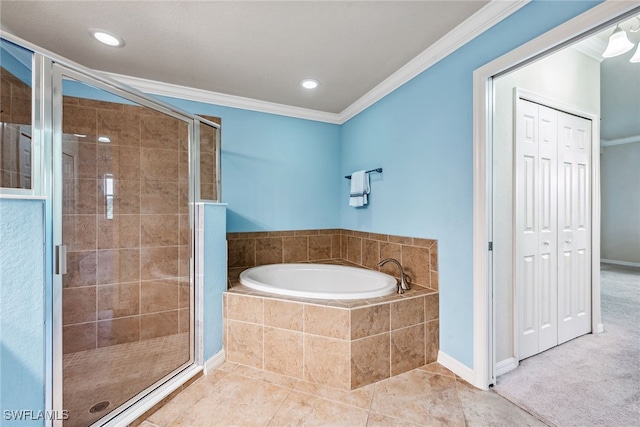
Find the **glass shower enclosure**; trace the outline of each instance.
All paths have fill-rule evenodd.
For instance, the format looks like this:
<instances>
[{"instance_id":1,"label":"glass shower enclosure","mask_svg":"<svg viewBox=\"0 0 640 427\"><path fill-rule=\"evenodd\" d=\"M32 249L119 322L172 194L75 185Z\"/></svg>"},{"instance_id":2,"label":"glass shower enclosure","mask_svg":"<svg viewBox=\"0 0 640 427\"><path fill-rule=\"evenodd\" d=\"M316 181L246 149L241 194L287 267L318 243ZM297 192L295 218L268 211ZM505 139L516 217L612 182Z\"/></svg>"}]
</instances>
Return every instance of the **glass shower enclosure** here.
<instances>
[{"instance_id":1,"label":"glass shower enclosure","mask_svg":"<svg viewBox=\"0 0 640 427\"><path fill-rule=\"evenodd\" d=\"M23 58L30 58L32 67L26 70L1 68L3 80L21 89L15 93L33 95L28 101L27 114L17 122L4 112L10 105L2 95L3 154L19 150L24 157L2 155L2 190L46 198L48 244L51 251L51 274L46 291L50 305L48 368L51 384L47 391L48 406L66 416L53 422L54 426L74 427L114 423L151 394L160 395L167 384L184 382L201 361L196 335L198 296L194 284L195 235L194 230L194 204L198 200L219 198L219 125L164 104L66 61L29 50L2 39L3 60L11 51L24 50ZM20 82L31 74L34 88Z\"/></svg>"},{"instance_id":2,"label":"glass shower enclosure","mask_svg":"<svg viewBox=\"0 0 640 427\"><path fill-rule=\"evenodd\" d=\"M63 405L69 415L64 426L85 426L91 424L171 373L193 362L190 271L192 239L189 196L189 123L176 115L115 94L87 81L70 70L54 66L54 82L61 84L61 99L54 99L54 135L63 142L53 171L62 175L55 181L61 188L61 247L66 249L67 272L62 277L62 305Z\"/></svg>"}]
</instances>

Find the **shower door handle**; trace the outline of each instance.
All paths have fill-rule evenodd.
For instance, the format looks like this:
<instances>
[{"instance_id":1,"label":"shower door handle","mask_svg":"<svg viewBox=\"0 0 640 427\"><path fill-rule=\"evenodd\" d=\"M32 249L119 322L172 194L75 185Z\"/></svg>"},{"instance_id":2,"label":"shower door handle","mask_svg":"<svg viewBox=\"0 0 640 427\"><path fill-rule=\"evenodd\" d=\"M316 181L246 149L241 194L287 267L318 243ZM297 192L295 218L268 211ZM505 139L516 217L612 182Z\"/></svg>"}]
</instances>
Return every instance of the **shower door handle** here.
<instances>
[{"instance_id":1,"label":"shower door handle","mask_svg":"<svg viewBox=\"0 0 640 427\"><path fill-rule=\"evenodd\" d=\"M67 274L67 249L66 245L57 245L55 248L55 274L59 275L63 275Z\"/></svg>"}]
</instances>

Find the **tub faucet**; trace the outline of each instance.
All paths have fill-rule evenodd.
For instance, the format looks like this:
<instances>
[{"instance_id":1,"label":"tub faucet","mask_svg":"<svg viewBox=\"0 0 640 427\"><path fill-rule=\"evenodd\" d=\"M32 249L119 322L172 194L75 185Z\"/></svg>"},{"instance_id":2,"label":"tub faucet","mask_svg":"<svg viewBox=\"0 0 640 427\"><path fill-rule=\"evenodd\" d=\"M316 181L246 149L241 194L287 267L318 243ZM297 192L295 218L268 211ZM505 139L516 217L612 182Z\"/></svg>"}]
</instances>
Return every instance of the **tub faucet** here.
<instances>
[{"instance_id":1,"label":"tub faucet","mask_svg":"<svg viewBox=\"0 0 640 427\"><path fill-rule=\"evenodd\" d=\"M395 259L391 258L387 258L378 263L378 267L381 267L387 263L391 262L395 264L399 267L401 280L398 284L398 293L401 294L406 290L410 289L409 285L412 279L408 275L404 273L404 270L399 261Z\"/></svg>"}]
</instances>

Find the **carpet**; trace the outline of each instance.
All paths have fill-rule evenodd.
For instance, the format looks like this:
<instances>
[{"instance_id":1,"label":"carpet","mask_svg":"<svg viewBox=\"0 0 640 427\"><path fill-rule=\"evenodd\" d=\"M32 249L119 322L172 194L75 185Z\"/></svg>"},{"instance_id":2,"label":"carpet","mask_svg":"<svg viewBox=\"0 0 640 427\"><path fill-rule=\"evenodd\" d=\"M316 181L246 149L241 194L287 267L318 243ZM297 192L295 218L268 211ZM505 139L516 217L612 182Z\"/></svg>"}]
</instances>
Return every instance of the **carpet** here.
<instances>
[{"instance_id":1,"label":"carpet","mask_svg":"<svg viewBox=\"0 0 640 427\"><path fill-rule=\"evenodd\" d=\"M522 361L518 368L498 378L495 391L550 425L559 427L586 426L640 427L640 269L602 264L601 281L602 317L604 332L600 334L587 334Z\"/></svg>"}]
</instances>

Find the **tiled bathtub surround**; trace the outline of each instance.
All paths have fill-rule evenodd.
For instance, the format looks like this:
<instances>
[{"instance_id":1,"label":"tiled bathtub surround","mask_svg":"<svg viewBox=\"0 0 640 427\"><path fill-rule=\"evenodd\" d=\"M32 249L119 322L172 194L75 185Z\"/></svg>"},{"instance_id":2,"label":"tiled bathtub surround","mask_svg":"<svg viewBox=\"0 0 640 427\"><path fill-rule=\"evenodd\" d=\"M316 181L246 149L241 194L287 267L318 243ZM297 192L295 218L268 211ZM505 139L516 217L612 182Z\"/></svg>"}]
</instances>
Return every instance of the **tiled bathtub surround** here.
<instances>
[{"instance_id":1,"label":"tiled bathtub surround","mask_svg":"<svg viewBox=\"0 0 640 427\"><path fill-rule=\"evenodd\" d=\"M225 293L225 349L227 360L308 381L345 389L353 389L394 376L436 360L439 343L437 244L435 240L334 229L295 231L228 233L229 292ZM380 268L376 264L388 257L397 259L412 278L413 289L403 294L358 301L312 300L297 298L278 298L246 288L238 283L238 276L245 268L274 263L313 262L353 265L381 271L399 278L398 268L390 263Z\"/></svg>"},{"instance_id":2,"label":"tiled bathtub surround","mask_svg":"<svg viewBox=\"0 0 640 427\"><path fill-rule=\"evenodd\" d=\"M401 262L406 273L410 275L414 284L435 290L439 289L437 254L437 244L436 240L334 229L315 230L266 232L228 233L228 262L230 283L237 279L240 272L249 267L273 263L312 262L335 260L345 261L358 266L383 272L399 278L397 267L392 264L387 264L380 269L376 265L384 258L392 257Z\"/></svg>"},{"instance_id":3,"label":"tiled bathtub surround","mask_svg":"<svg viewBox=\"0 0 640 427\"><path fill-rule=\"evenodd\" d=\"M227 360L311 382L348 390L374 383L435 361L439 344L438 293L418 286L402 295L395 294L366 301L306 300L297 298L277 299L253 291L241 285L236 285L234 289L225 293L225 349Z\"/></svg>"}]
</instances>

